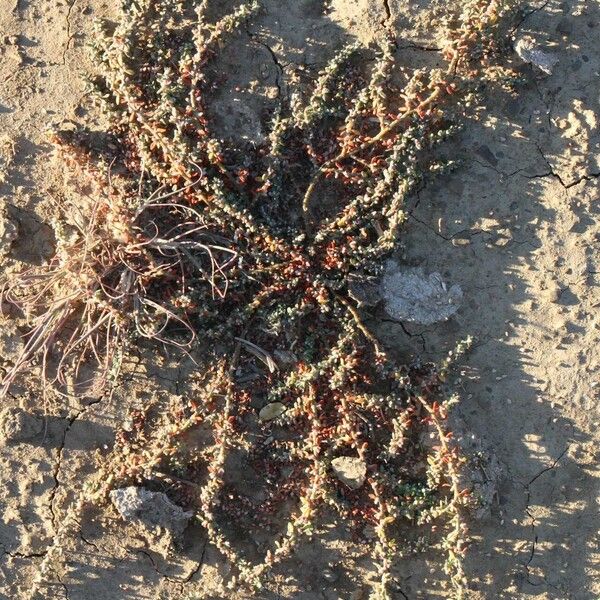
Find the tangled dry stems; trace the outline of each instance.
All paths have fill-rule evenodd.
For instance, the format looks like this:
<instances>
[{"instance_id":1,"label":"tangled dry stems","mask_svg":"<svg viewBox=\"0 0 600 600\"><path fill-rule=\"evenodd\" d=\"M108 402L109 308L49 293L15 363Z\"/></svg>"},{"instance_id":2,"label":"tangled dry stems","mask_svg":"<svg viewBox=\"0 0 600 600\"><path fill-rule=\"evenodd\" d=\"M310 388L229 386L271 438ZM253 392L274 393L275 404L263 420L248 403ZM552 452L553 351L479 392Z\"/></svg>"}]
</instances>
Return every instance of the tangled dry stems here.
<instances>
[{"instance_id":1,"label":"tangled dry stems","mask_svg":"<svg viewBox=\"0 0 600 600\"><path fill-rule=\"evenodd\" d=\"M455 398L446 394L444 383L448 365L397 365L365 324L348 289L381 274L382 261L398 247L406 200L426 179L452 168L452 162L436 159L435 148L457 130L457 117L475 108L485 83L507 85L513 75L500 64L513 3L493 0L470 0L448 25L444 69L401 70L395 64L393 40L383 40L372 50L356 44L343 48L329 63L310 90L299 89L277 110L266 145L240 147L216 138L210 128L210 64L229 35L259 10L255 1L212 24L208 23L206 0L191 11L188 3L175 0L136 0L125 3L119 24L100 24L95 47L100 72L92 84L104 115L109 119L113 149L100 156L87 145L85 136L56 133L54 143L72 173L91 190L60 206L68 220L54 261L7 282L4 298L20 308L32 326L25 349L4 381L5 392L25 367L38 360L43 378L59 388L89 385L88 372L100 383L114 381L123 349L141 337L191 350L199 333L205 346L217 341L228 350L216 353L204 374L197 373L195 394L153 417L149 412L134 415L135 426L122 429L110 454L99 457L99 470L65 520L59 543L87 501L106 502L109 490L128 484L149 485L165 479L185 490L210 540L236 568L236 575L226 585L261 587L265 574L294 550L302 536L318 535L319 520L333 514L359 528L373 524L378 575L372 598L392 598L394 559L407 553L410 543L401 537L402 521L443 533L430 541L446 552L445 569L456 597L463 597L466 581L462 563L467 537L463 512L470 499L459 478L462 458L444 423ZM258 564L247 559L225 534L224 515L235 510L224 491L228 456L241 450L265 481L266 499L252 510L265 519L292 497L297 503L277 541ZM367 483L352 492L332 475L331 460L341 456L358 457L368 468ZM284 413L268 424L257 421L255 407L278 402ZM39 585L49 577L61 548L55 544L44 560ZM198 427L205 432L205 448L192 450L185 440ZM376 55L372 68L365 70L361 59L368 50ZM279 432L265 445L255 441L270 430Z\"/></svg>"}]
</instances>

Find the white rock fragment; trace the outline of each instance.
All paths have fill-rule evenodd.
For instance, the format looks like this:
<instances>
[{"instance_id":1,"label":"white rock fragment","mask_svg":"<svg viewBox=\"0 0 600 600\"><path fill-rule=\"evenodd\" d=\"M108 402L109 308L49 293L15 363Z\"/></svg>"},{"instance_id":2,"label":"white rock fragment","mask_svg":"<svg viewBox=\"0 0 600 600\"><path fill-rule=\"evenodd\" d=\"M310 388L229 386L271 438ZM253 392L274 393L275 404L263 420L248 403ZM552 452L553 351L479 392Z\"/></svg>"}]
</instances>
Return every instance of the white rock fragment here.
<instances>
[{"instance_id":1,"label":"white rock fragment","mask_svg":"<svg viewBox=\"0 0 600 600\"><path fill-rule=\"evenodd\" d=\"M451 244L456 247L459 246L467 246L471 244L471 242L470 238L453 238Z\"/></svg>"},{"instance_id":2,"label":"white rock fragment","mask_svg":"<svg viewBox=\"0 0 600 600\"><path fill-rule=\"evenodd\" d=\"M401 267L392 261L388 261L381 285L382 295L384 299L386 312L396 320L427 325L446 320L456 313L463 299L463 293L459 285L453 285L448 289L439 273L432 273L427 276L421 268L409 267Z\"/></svg>"},{"instance_id":3,"label":"white rock fragment","mask_svg":"<svg viewBox=\"0 0 600 600\"><path fill-rule=\"evenodd\" d=\"M109 495L114 506L123 518L139 528L150 543L152 549L166 556L173 546L179 542L190 520L193 516L193 512L184 510L179 506L175 504L162 492L154 492L142 487L130 486L111 491Z\"/></svg>"},{"instance_id":4,"label":"white rock fragment","mask_svg":"<svg viewBox=\"0 0 600 600\"><path fill-rule=\"evenodd\" d=\"M282 415L286 410L286 408L284 404L277 402L265 405L260 411L259 414L259 420L264 422L272 420Z\"/></svg>"},{"instance_id":5,"label":"white rock fragment","mask_svg":"<svg viewBox=\"0 0 600 600\"><path fill-rule=\"evenodd\" d=\"M558 57L554 54L541 50L535 40L529 36L523 36L515 43L515 51L520 58L524 61L533 64L546 74L551 75L554 68L559 61Z\"/></svg>"},{"instance_id":6,"label":"white rock fragment","mask_svg":"<svg viewBox=\"0 0 600 600\"><path fill-rule=\"evenodd\" d=\"M352 489L357 490L363 485L366 478L366 474L367 470L365 462L359 458L346 456L335 458L331 463L333 471L338 479Z\"/></svg>"}]
</instances>

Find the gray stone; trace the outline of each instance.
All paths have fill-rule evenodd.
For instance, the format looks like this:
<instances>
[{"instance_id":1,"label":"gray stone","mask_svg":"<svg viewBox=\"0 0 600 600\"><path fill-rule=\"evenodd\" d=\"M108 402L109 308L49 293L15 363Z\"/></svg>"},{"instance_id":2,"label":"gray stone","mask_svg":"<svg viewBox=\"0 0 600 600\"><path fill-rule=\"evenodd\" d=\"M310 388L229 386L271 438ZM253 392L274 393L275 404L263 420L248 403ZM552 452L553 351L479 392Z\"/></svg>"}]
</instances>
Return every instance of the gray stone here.
<instances>
[{"instance_id":1,"label":"gray stone","mask_svg":"<svg viewBox=\"0 0 600 600\"><path fill-rule=\"evenodd\" d=\"M462 289L456 284L448 288L439 273L432 273L426 276L421 268L407 267L401 267L392 261L388 261L381 286L382 293L385 303L385 310L392 317L397 320L427 325L446 320L456 313L463 299Z\"/></svg>"},{"instance_id":2,"label":"gray stone","mask_svg":"<svg viewBox=\"0 0 600 600\"><path fill-rule=\"evenodd\" d=\"M184 510L179 506L175 504L162 492L154 492L142 487L131 486L117 489L110 492L111 501L121 516L127 521L138 527L151 544L153 550L165 555L179 542L189 522L193 516L193 512Z\"/></svg>"},{"instance_id":3,"label":"gray stone","mask_svg":"<svg viewBox=\"0 0 600 600\"><path fill-rule=\"evenodd\" d=\"M331 463L333 470L338 479L352 489L358 489L363 485L366 478L366 473L367 471L365 462L357 457L351 457L345 456L336 458Z\"/></svg>"},{"instance_id":4,"label":"gray stone","mask_svg":"<svg viewBox=\"0 0 600 600\"><path fill-rule=\"evenodd\" d=\"M530 63L537 67L546 74L551 75L555 66L559 63L558 57L554 54L546 52L540 49L536 41L529 36L523 36L515 43L515 51L522 60Z\"/></svg>"},{"instance_id":5,"label":"gray stone","mask_svg":"<svg viewBox=\"0 0 600 600\"><path fill-rule=\"evenodd\" d=\"M259 420L264 422L272 420L282 415L286 410L286 408L284 404L277 402L268 404L261 409L259 413Z\"/></svg>"},{"instance_id":6,"label":"gray stone","mask_svg":"<svg viewBox=\"0 0 600 600\"><path fill-rule=\"evenodd\" d=\"M381 300L381 295L379 287L377 284L369 281L351 281L348 286L348 292L350 297L356 302L358 307L360 308L364 306L369 307L376 306Z\"/></svg>"}]
</instances>

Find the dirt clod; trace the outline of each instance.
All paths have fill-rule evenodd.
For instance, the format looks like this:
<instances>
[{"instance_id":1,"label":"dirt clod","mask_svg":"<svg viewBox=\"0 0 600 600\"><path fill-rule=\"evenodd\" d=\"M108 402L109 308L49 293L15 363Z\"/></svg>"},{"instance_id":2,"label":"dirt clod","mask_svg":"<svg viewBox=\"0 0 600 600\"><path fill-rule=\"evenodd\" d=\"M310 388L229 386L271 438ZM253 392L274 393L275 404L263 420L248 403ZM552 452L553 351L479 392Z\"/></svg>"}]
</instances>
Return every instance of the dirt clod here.
<instances>
[{"instance_id":1,"label":"dirt clod","mask_svg":"<svg viewBox=\"0 0 600 600\"><path fill-rule=\"evenodd\" d=\"M17 407L7 407L0 412L0 430L2 433L2 438L8 443L16 443L30 440L42 432L43 426L42 420Z\"/></svg>"},{"instance_id":2,"label":"dirt clod","mask_svg":"<svg viewBox=\"0 0 600 600\"><path fill-rule=\"evenodd\" d=\"M559 60L555 54L546 52L540 49L539 46L533 38L525 36L519 39L515 45L515 50L521 59L534 65L547 75L551 75Z\"/></svg>"},{"instance_id":3,"label":"dirt clod","mask_svg":"<svg viewBox=\"0 0 600 600\"><path fill-rule=\"evenodd\" d=\"M10 252L12 244L18 237L18 227L10 218L5 204L3 202L0 206L0 256L6 256Z\"/></svg>"}]
</instances>

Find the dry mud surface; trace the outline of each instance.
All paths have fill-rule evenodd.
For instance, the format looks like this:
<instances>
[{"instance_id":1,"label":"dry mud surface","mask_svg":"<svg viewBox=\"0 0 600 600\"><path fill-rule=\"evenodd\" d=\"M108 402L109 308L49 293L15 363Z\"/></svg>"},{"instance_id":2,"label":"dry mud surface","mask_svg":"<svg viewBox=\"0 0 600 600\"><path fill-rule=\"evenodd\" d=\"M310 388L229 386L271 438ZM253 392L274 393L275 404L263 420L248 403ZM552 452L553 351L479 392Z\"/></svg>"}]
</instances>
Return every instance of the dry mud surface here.
<instances>
[{"instance_id":1,"label":"dry mud surface","mask_svg":"<svg viewBox=\"0 0 600 600\"><path fill-rule=\"evenodd\" d=\"M463 166L413 197L401 261L461 286L465 301L456 315L444 323L423 328L391 322L374 310L370 321L387 345L401 354L438 358L467 334L475 337L475 350L463 360L456 384L463 398L458 413L467 442L484 455L482 483L490 488L491 507L471 525L475 540L467 559L472 599L510 598L595 600L600 597L599 505L598 466L599 453L600 231L598 211L600 196L600 5L592 0L547 1L528 6L516 33L530 35L560 59L551 76L524 64L526 83L518 97L491 97L480 119L469 124L448 150ZM3 270L45 261L54 249L52 198L64 187L60 167L53 162L44 132L49 125L75 123L87 116L83 73L92 69L86 48L94 18L116 14L116 0L0 0L0 191L3 214L19 231L2 232ZM5 408L24 410L5 420L4 439L0 440L0 599L27 599L39 566L60 525L64 509L90 471L92 451L112 443L114 429L128 411L155 394L185 394L186 365L141 353L129 368L129 376L111 400L99 397L48 410L46 419L35 377L14 390ZM423 0L332 0L326 11L321 0L267 0L264 14L250 23L224 58L229 87L220 98L217 117L224 132L252 138L263 136L264 117L287 91L286 76L310 76L343 41L355 37L367 41L387 28L396 31L399 59L409 64L433 65L439 58L431 24L448 3ZM216 574L224 568L217 553L206 544L201 530L188 529L180 555L163 561L122 525L102 526L88 514L78 536L66 544L67 566L36 598L103 599L210 598ZM364 598L367 563L358 549L333 532L331 539L303 547L259 597L308 600ZM425 554L400 562L398 598L446 598L438 556ZM19 343L18 323L5 318L0 325L0 365L9 366Z\"/></svg>"}]
</instances>

